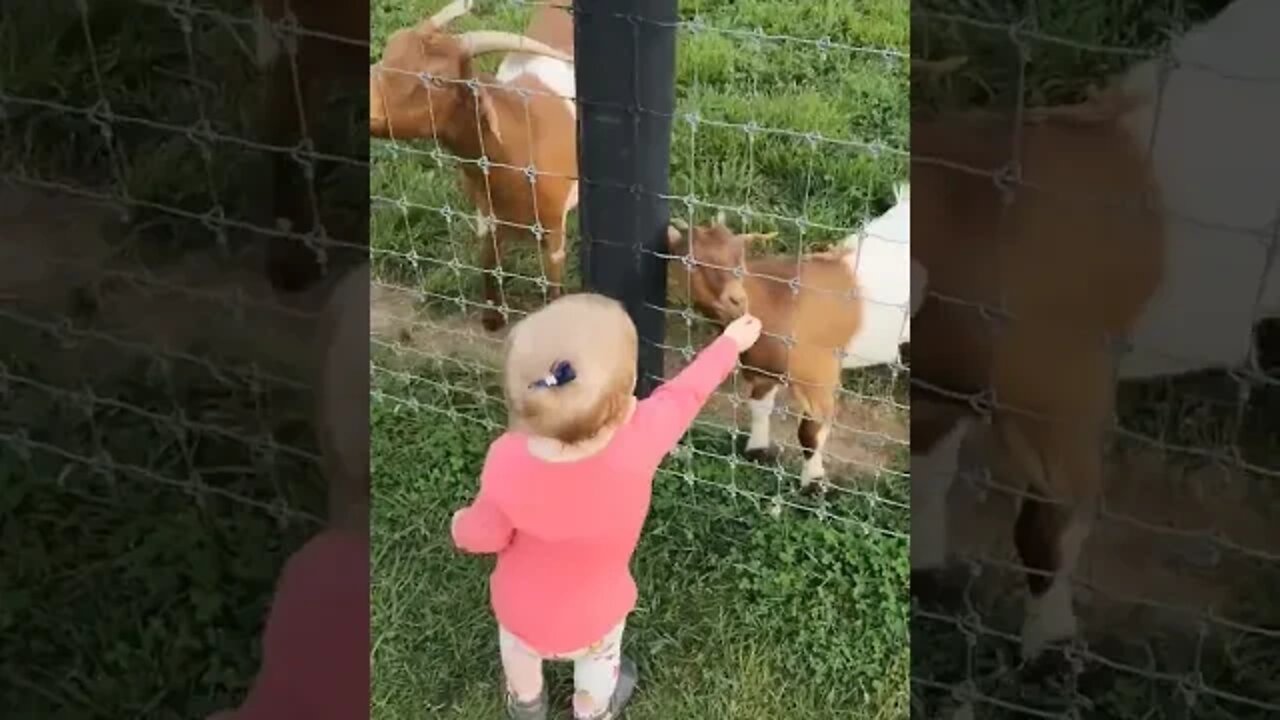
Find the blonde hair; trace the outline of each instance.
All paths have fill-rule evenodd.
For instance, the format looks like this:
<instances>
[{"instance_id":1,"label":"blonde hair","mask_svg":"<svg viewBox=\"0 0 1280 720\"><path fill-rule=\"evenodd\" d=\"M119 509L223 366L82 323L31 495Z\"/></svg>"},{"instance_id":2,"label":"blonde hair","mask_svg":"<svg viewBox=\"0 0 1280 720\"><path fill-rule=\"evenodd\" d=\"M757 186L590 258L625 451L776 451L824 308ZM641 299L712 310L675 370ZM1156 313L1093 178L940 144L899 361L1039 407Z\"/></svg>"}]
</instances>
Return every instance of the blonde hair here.
<instances>
[{"instance_id":1,"label":"blonde hair","mask_svg":"<svg viewBox=\"0 0 1280 720\"><path fill-rule=\"evenodd\" d=\"M508 335L504 368L504 387L512 429L570 444L590 439L606 427L620 422L627 411L636 384L637 332L634 324L620 303L601 294L579 293L560 297L515 324ZM549 387L534 385L561 362L568 362L576 377L570 382Z\"/></svg>"}]
</instances>

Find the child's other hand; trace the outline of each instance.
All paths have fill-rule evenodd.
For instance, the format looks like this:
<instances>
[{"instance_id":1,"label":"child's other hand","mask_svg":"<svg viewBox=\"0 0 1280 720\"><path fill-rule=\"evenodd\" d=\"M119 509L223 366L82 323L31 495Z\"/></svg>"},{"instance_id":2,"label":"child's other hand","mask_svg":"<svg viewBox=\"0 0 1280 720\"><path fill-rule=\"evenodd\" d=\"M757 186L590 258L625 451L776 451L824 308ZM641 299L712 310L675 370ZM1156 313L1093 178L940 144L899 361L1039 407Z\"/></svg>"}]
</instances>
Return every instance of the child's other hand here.
<instances>
[{"instance_id":1,"label":"child's other hand","mask_svg":"<svg viewBox=\"0 0 1280 720\"><path fill-rule=\"evenodd\" d=\"M753 315L747 314L736 319L726 326L723 335L731 338L738 347L739 353L744 352L753 346L760 336L762 329L761 321Z\"/></svg>"}]
</instances>

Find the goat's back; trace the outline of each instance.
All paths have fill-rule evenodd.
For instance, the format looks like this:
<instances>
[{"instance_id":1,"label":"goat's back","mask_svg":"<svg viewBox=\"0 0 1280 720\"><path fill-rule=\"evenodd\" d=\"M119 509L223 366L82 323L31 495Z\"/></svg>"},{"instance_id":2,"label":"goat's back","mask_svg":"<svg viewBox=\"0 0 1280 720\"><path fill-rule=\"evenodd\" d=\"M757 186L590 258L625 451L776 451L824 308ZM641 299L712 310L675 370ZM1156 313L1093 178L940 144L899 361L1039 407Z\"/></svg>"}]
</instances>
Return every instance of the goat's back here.
<instances>
[{"instance_id":1,"label":"goat's back","mask_svg":"<svg viewBox=\"0 0 1280 720\"><path fill-rule=\"evenodd\" d=\"M840 355L860 326L862 315L861 301L857 297L857 285L849 266L843 261L844 251L810 255L801 258L777 256L747 261L745 284L751 313L760 318L764 332L757 344L744 355L744 364L786 376L797 382L826 385L838 380ZM793 340L789 348L785 338Z\"/></svg>"},{"instance_id":2,"label":"goat's back","mask_svg":"<svg viewBox=\"0 0 1280 720\"><path fill-rule=\"evenodd\" d=\"M483 153L493 164L487 173L473 163L461 165L471 197L490 200L501 221L522 226L541 220L545 226L550 218L557 221L572 187L577 181L576 126L574 117L562 98L557 97L533 75L523 74L499 87L492 76L481 76L481 82L493 85L490 93L498 119L502 142L483 148ZM525 168L535 168L536 184L526 175Z\"/></svg>"},{"instance_id":3,"label":"goat's back","mask_svg":"<svg viewBox=\"0 0 1280 720\"><path fill-rule=\"evenodd\" d=\"M1074 356L1085 345L1127 333L1158 286L1163 265L1163 229L1159 215L1143 206L1154 187L1142 150L1113 125L1032 124L1022 128L1019 148L1023 185L1013 185L1014 202L1005 207L999 185L992 179L1012 160L1013 134L1009 124L963 118L912 121L912 182L917 199L913 220L912 256L928 270L930 292L954 300L928 299L913 320L912 374L954 390L970 392L989 386L993 359L1029 365L1032 353L1043 363ZM1040 366L1025 383L1009 379L1017 386L1054 382L1060 374ZM978 308L1004 309L1015 319L1004 322Z\"/></svg>"},{"instance_id":4,"label":"goat's back","mask_svg":"<svg viewBox=\"0 0 1280 720\"><path fill-rule=\"evenodd\" d=\"M570 10L552 3L535 5L524 34L528 37L541 42L572 56L574 55L574 31L573 16Z\"/></svg>"}]
</instances>

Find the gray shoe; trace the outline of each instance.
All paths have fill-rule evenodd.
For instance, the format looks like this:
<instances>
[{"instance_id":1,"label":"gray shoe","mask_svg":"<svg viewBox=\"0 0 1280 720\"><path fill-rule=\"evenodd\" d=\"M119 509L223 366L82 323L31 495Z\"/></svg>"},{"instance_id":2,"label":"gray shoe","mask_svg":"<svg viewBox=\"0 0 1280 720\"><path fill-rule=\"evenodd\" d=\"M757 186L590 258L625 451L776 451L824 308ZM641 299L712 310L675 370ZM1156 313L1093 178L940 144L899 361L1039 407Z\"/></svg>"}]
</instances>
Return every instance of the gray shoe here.
<instances>
[{"instance_id":1,"label":"gray shoe","mask_svg":"<svg viewBox=\"0 0 1280 720\"><path fill-rule=\"evenodd\" d=\"M521 702L513 695L508 692L506 698L506 712L509 720L546 720L548 713L548 692L545 682L541 695L538 699L528 702Z\"/></svg>"},{"instance_id":2,"label":"gray shoe","mask_svg":"<svg viewBox=\"0 0 1280 720\"><path fill-rule=\"evenodd\" d=\"M638 677L638 670L634 662L624 655L620 660L619 677L615 689L607 709L586 720L616 720L630 700L636 688Z\"/></svg>"}]
</instances>

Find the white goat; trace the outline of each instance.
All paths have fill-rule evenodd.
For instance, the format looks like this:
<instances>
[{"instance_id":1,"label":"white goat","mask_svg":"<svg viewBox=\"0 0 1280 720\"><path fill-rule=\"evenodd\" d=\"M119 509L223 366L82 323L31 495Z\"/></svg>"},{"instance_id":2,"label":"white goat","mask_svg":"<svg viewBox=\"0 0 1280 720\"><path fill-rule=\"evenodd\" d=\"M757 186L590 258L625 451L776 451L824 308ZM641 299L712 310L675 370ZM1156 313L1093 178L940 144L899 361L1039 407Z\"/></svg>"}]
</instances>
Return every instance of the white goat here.
<instances>
[{"instance_id":1,"label":"white goat","mask_svg":"<svg viewBox=\"0 0 1280 720\"><path fill-rule=\"evenodd\" d=\"M918 305L912 274L914 266L910 257L910 185L905 183L895 187L895 204L883 214L875 218L842 243L850 252L845 258L852 268L862 295L862 322L856 334L845 350L842 367L850 369L897 362L900 358L899 346L910 341L909 311Z\"/></svg>"},{"instance_id":2,"label":"white goat","mask_svg":"<svg viewBox=\"0 0 1280 720\"><path fill-rule=\"evenodd\" d=\"M1168 209L1165 279L1129 338L1134 348L1119 364L1120 379L1147 378L1213 368L1229 369L1250 365L1254 358L1254 325L1263 318L1280 316L1280 260L1273 257L1280 206L1280 47L1275 34L1280 24L1280 4L1271 0L1238 0L1212 19L1173 42L1170 53L1175 65L1161 84L1161 59L1151 59L1130 69L1117 81L1116 91L1140 103L1121 118L1121 124L1141 147L1149 147L1163 208Z\"/></svg>"},{"instance_id":3,"label":"white goat","mask_svg":"<svg viewBox=\"0 0 1280 720\"><path fill-rule=\"evenodd\" d=\"M505 324L496 272L502 247L508 238L533 239L540 245L551 299L561 294L566 250L567 215L578 203L575 90L573 80L573 19L562 7L537 5L524 35L490 31L474 31L454 36L445 31L448 24L470 10L471 0L457 0L414 27L398 30L389 37L381 60L370 71L370 131L372 136L405 139L434 139L454 156L468 161L460 165L463 187L478 216L486 309L481 319L486 329L497 330ZM473 59L484 53L507 52L497 77L473 71Z\"/></svg>"},{"instance_id":4,"label":"white goat","mask_svg":"<svg viewBox=\"0 0 1280 720\"><path fill-rule=\"evenodd\" d=\"M1262 318L1280 316L1280 265L1275 258L1275 231L1280 203L1280 145L1274 130L1280 126L1280 84L1275 84L1280 57L1273 30L1280 25L1280 4L1263 0L1241 0L1174 43L1170 51L1176 65L1161 84L1159 60L1144 62L1125 73L1106 92L1125 101L1113 122L1133 147L1149 149L1152 184L1166 215L1159 227L1162 250L1158 282L1126 332L1133 349L1120 358L1115 369L1119 379L1142 379L1206 369L1247 367L1254 359L1253 325ZM944 498L955 471L959 445L972 418L951 419L951 427L939 422L917 443L917 421L913 411L912 567L919 570L940 565L946 556ZM1059 532L1051 566L1057 573L1049 591L1034 595L1023 630L1024 652L1032 655L1047 642L1074 634L1076 623L1065 575L1073 566L1088 525L1071 524ZM946 267L933 267L912 280L923 289ZM1045 280L1064 268L1044 266L1034 275ZM1116 245L1117 260L1131 251ZM1107 143L1105 129L1096 136L1099 143Z\"/></svg>"}]
</instances>

